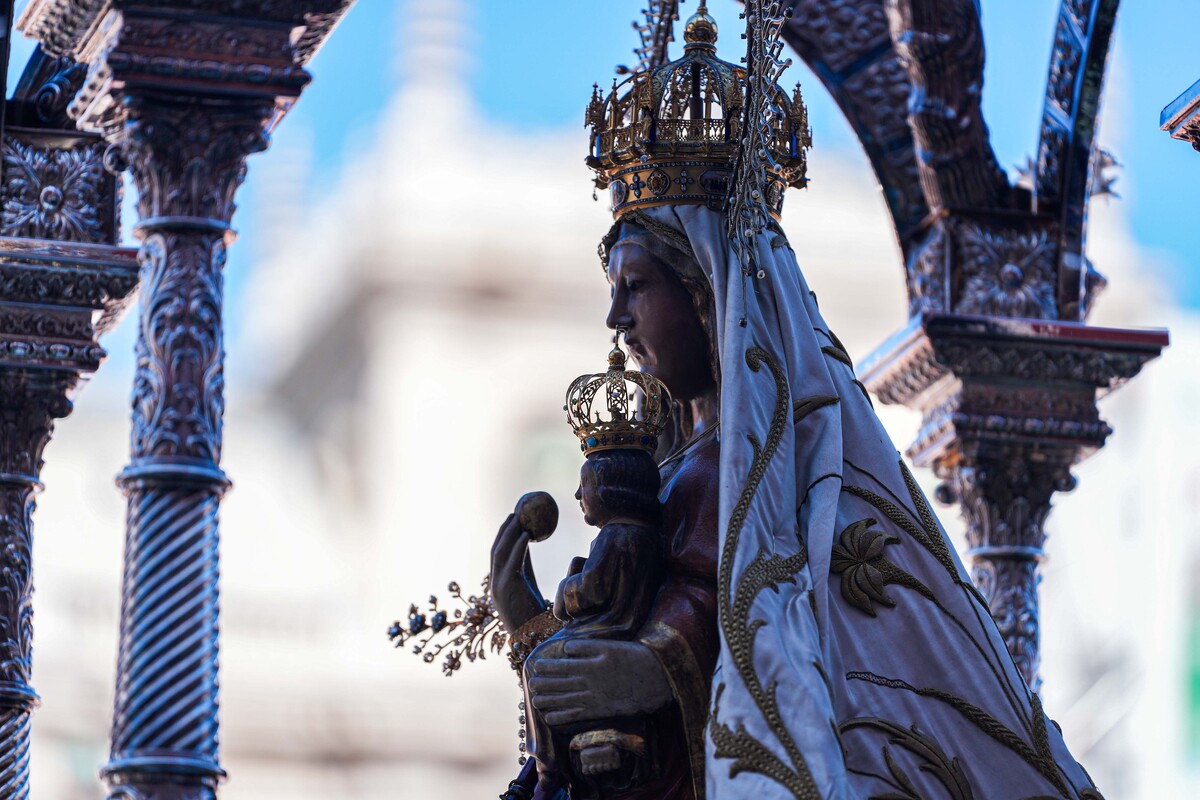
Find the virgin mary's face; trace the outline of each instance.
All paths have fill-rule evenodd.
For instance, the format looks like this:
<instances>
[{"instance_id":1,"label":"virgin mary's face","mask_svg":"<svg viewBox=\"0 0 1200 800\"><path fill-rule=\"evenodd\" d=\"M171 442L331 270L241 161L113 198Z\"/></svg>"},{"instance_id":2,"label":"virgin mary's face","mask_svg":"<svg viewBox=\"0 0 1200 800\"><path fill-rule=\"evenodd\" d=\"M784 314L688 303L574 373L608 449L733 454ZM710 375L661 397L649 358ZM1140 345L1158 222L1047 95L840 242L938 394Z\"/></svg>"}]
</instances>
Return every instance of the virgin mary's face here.
<instances>
[{"instance_id":1,"label":"virgin mary's face","mask_svg":"<svg viewBox=\"0 0 1200 800\"><path fill-rule=\"evenodd\" d=\"M690 294L672 270L644 248L632 242L618 243L610 256L608 274L612 292L612 302L606 322L609 328L626 330L625 342L639 369L661 380L676 400L687 401L699 397L714 386L709 360L707 336L693 305Z\"/></svg>"}]
</instances>

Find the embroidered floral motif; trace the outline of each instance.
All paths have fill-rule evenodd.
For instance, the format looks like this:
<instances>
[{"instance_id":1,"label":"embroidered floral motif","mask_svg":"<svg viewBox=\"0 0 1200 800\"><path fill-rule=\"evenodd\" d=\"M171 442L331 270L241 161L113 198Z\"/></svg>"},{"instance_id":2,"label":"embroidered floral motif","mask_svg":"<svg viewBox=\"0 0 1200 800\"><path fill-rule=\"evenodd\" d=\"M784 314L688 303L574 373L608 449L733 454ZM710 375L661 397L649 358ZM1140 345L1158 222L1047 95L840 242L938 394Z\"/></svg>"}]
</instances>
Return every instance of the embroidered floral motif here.
<instances>
[{"instance_id":1,"label":"embroidered floral motif","mask_svg":"<svg viewBox=\"0 0 1200 800\"><path fill-rule=\"evenodd\" d=\"M935 740L920 732L916 725L906 729L893 722L877 718L858 718L843 723L839 729L841 733L863 727L875 729L886 734L890 745L904 749L920 760L919 771L933 775L947 791L950 800L973 800L974 795L958 759L949 757ZM895 791L871 795L869 800L923 800L916 787L894 757L889 746L884 746L883 753L890 777L874 776L894 787Z\"/></svg>"},{"instance_id":2,"label":"embroidered floral motif","mask_svg":"<svg viewBox=\"0 0 1200 800\"><path fill-rule=\"evenodd\" d=\"M886 585L897 584L915 590L930 600L934 599L931 591L918 580L889 561L884 554L886 546L899 543L899 539L873 527L878 522L874 519L865 519L853 523L842 532L839 543L835 544L831 552L830 572L841 576L841 593L847 602L872 617L877 616L873 602L892 608L896 603L886 591Z\"/></svg>"},{"instance_id":3,"label":"embroidered floral motif","mask_svg":"<svg viewBox=\"0 0 1200 800\"><path fill-rule=\"evenodd\" d=\"M913 477L901 459L899 466L911 498L917 509L917 515L921 521L920 527L912 520L907 512L889 500L866 488L848 485L844 487L845 491L863 499L882 512L885 516L928 550L942 565L955 583L965 584L958 572L957 567L935 519Z\"/></svg>"},{"instance_id":4,"label":"embroidered floral motif","mask_svg":"<svg viewBox=\"0 0 1200 800\"><path fill-rule=\"evenodd\" d=\"M1037 771L1058 791L1065 797L1070 796L1059 767L1051 751L1045 725L1045 717L1037 694L1032 694L1031 713L1034 729L1032 746L986 711L963 699L947 692L932 688L920 688L898 679L884 677L870 672L850 672L846 674L846 680L861 680L878 686L907 691L922 697L927 697L938 700L952 707L979 730L1015 754Z\"/></svg>"},{"instance_id":5,"label":"embroidered floral motif","mask_svg":"<svg viewBox=\"0 0 1200 800\"><path fill-rule=\"evenodd\" d=\"M849 526L832 549L830 571L841 576L843 597L852 605L874 616L875 604L892 605L886 587L912 578L884 557L888 545L906 543L909 539L895 535L902 531L937 560L957 586L979 603L983 603L971 584L960 573L937 522L911 474L901 460L899 468L913 505L911 510L865 487L844 485L842 490L865 501L896 527L886 532L872 529L877 520L865 519ZM903 680L886 677L864 670L846 672L845 679L863 681L890 689L905 691L949 705L972 725L1023 760L1044 777L1058 797L1097 800L1096 789L1070 789L1052 750L1047 721L1039 697L1010 689L1005 672L1012 664L982 642L925 586L914 589L936 606L963 635L967 646L973 647L999 684L1006 687L1006 697L1019 724L1018 731L1005 726L993 713L939 688L915 686ZM959 762L946 759L932 737L912 729L913 740L898 723L873 718L844 721L841 730L866 727L889 734L889 744L911 750L896 737L927 749L921 770L937 776L952 798L970 800L970 787L957 779L949 768ZM892 776L874 775L897 791L873 796L870 800L921 800L885 749L884 762ZM1048 794L1022 800L1052 800ZM894 568L900 575L888 574Z\"/></svg>"}]
</instances>

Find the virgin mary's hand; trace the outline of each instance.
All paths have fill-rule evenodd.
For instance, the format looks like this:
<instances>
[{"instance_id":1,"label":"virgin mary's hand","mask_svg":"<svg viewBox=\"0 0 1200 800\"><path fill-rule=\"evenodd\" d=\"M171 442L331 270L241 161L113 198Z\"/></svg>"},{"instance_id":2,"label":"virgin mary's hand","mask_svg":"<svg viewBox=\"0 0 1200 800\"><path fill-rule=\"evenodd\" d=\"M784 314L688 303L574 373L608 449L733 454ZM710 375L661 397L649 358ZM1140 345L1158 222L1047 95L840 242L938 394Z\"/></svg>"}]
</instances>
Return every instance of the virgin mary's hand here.
<instances>
[{"instance_id":1,"label":"virgin mary's hand","mask_svg":"<svg viewBox=\"0 0 1200 800\"><path fill-rule=\"evenodd\" d=\"M538 587L529 556L528 548L530 540L528 532L522 530L518 518L511 513L501 527L493 544L491 556L490 588L494 605L502 623L510 634L514 633L526 622L544 611L546 607Z\"/></svg>"},{"instance_id":2,"label":"virgin mary's hand","mask_svg":"<svg viewBox=\"0 0 1200 800\"><path fill-rule=\"evenodd\" d=\"M668 705L673 697L669 681L656 655L643 643L612 640L552 639L531 654L526 664L526 679L531 703L548 725L555 726L650 714Z\"/></svg>"}]
</instances>

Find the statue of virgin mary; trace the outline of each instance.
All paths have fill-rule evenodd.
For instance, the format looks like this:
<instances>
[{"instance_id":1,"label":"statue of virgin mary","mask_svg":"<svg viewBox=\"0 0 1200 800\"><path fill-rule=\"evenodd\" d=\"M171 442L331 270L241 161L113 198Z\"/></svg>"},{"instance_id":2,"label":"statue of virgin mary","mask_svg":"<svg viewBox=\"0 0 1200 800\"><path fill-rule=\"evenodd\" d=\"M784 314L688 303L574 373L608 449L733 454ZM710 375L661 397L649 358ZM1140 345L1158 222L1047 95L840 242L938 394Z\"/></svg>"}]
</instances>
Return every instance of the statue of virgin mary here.
<instances>
[{"instance_id":1,"label":"statue of virgin mary","mask_svg":"<svg viewBox=\"0 0 1200 800\"><path fill-rule=\"evenodd\" d=\"M1013 664L985 604L881 423L843 348L822 318L787 238L776 222L786 187L804 185L804 152L810 141L803 103L775 86L779 51L770 42L770 20L751 14L748 69L716 59L716 25L702 8L686 25L681 59L634 75L607 98L596 93L587 115L593 131L589 163L611 195L616 222L600 249L613 297L607 325L619 331L639 368L665 383L675 401L674 430L659 452L668 568L649 619L633 641L546 638L548 610L527 558L528 534L510 517L492 547L492 585L497 612L529 653L523 672L528 700L549 726L603 725L605 720L644 716L655 730L655 773L610 798L802 798L809 800L1102 798ZM541 782L533 797L570 796L571 787Z\"/></svg>"}]
</instances>

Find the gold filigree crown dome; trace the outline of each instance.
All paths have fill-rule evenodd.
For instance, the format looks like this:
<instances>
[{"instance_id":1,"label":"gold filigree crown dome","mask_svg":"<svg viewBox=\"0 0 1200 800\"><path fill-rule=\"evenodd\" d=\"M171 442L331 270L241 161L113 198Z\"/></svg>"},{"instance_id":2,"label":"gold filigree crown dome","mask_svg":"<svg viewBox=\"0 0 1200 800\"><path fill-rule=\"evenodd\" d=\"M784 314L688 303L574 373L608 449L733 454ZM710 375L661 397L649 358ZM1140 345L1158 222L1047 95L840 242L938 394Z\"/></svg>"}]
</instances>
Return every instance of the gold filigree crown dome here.
<instances>
[{"instance_id":1,"label":"gold filigree crown dome","mask_svg":"<svg viewBox=\"0 0 1200 800\"><path fill-rule=\"evenodd\" d=\"M658 437L670 419L670 400L665 386L653 376L625 368L626 354L615 344L608 357L608 369L602 373L582 375L573 381L568 388L564 407L568 422L579 439L582 452L586 455L603 450L620 449L638 449L652 453L657 449Z\"/></svg>"},{"instance_id":2,"label":"gold filigree crown dome","mask_svg":"<svg viewBox=\"0 0 1200 800\"><path fill-rule=\"evenodd\" d=\"M632 209L668 204L695 203L722 210L731 192L734 166L743 138L747 69L721 60L716 56L717 26L702 1L698 10L684 25L684 55L675 61L633 73L604 96L595 85L584 123L591 128L591 144L587 162L596 174L596 187L609 190L614 218ZM766 147L772 167L766 172L765 197L768 210L778 220L786 187L807 185L805 152L811 145L811 130L798 83L792 95L771 82L771 134Z\"/></svg>"}]
</instances>

